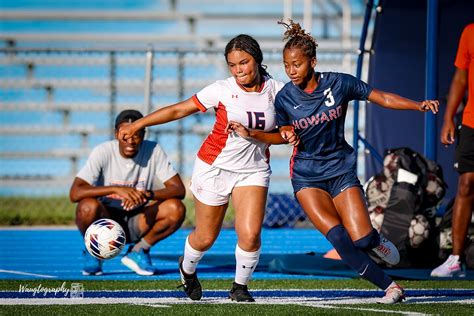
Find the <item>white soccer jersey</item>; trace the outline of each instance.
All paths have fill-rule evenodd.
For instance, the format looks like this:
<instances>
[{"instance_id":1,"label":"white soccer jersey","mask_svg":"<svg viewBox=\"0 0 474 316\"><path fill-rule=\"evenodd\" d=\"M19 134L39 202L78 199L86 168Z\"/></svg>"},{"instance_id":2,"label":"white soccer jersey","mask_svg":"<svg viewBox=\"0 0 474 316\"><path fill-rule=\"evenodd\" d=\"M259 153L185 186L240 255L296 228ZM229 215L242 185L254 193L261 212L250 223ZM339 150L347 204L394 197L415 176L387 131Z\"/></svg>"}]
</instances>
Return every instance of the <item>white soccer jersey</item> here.
<instances>
[{"instance_id":1,"label":"white soccer jersey","mask_svg":"<svg viewBox=\"0 0 474 316\"><path fill-rule=\"evenodd\" d=\"M89 157L85 165L79 172L77 176L92 185L97 186L123 186L132 187L138 190L144 191L164 187L163 183L170 179L177 173L169 161L166 154L156 142L145 140L142 143L136 156L132 158L126 158L120 155L118 141L115 139L101 144L94 148ZM122 209L121 202L121 197L112 194L101 198L102 202L107 206Z\"/></svg>"},{"instance_id":2,"label":"white soccer jersey","mask_svg":"<svg viewBox=\"0 0 474 316\"><path fill-rule=\"evenodd\" d=\"M254 140L247 140L234 133L226 134L225 129L230 120L238 122L249 128L270 131L276 128L276 124L274 104L275 97L279 90L283 87L283 83L267 77L260 91L256 92L248 92L238 85L235 78L231 77L225 80L218 81L206 87L193 96L194 101L199 109L204 112L213 107L216 113L216 121L212 130L202 145L198 153L198 158L211 165L227 170L238 172L251 172L269 170L269 153L267 144Z\"/></svg>"}]
</instances>

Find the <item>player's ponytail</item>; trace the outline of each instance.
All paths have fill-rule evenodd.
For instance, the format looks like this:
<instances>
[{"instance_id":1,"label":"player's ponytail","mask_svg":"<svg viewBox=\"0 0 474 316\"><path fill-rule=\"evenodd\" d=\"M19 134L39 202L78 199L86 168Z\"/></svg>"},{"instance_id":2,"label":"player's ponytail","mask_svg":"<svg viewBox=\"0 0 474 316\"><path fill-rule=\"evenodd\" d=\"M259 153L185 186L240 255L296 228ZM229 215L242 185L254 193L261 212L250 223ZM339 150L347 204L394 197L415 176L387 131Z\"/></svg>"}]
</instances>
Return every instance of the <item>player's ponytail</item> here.
<instances>
[{"instance_id":1,"label":"player's ponytail","mask_svg":"<svg viewBox=\"0 0 474 316\"><path fill-rule=\"evenodd\" d=\"M260 47L257 41L252 37L248 35L244 34L240 34L229 41L225 48L225 57L227 62L227 57L230 52L234 50L241 50L246 52L252 56L255 60L258 65L258 70L262 76L266 76L271 78L270 74L266 71L267 65L262 64L263 60L263 55Z\"/></svg>"},{"instance_id":2,"label":"player's ponytail","mask_svg":"<svg viewBox=\"0 0 474 316\"><path fill-rule=\"evenodd\" d=\"M316 58L316 50L318 45L315 39L301 27L302 26L298 23L293 22L293 20L289 19L289 23L287 23L282 20L277 22L286 28L283 39L284 41L287 40L283 50L294 48L301 49L306 56L310 58Z\"/></svg>"}]
</instances>

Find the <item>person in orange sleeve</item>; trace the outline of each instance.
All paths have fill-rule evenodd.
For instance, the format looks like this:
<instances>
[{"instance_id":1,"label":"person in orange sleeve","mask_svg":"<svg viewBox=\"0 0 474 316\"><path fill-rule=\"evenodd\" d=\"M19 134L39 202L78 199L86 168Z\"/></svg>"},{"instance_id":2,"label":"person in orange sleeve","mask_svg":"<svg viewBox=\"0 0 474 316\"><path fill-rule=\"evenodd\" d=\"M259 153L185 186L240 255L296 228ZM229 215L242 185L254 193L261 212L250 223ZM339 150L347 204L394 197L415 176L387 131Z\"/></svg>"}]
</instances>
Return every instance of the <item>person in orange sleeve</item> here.
<instances>
[{"instance_id":1,"label":"person in orange sleeve","mask_svg":"<svg viewBox=\"0 0 474 316\"><path fill-rule=\"evenodd\" d=\"M461 262L468 229L474 207L474 22L464 28L460 40L455 62L456 70L451 83L443 125L440 137L441 142L447 147L455 142L455 126L454 117L467 91L468 97L466 105L463 111L462 124L459 131L454 167L459 173L458 187L453 208L452 223L452 241L453 249L452 253L444 263L431 272L431 277L442 277L465 276Z\"/></svg>"}]
</instances>

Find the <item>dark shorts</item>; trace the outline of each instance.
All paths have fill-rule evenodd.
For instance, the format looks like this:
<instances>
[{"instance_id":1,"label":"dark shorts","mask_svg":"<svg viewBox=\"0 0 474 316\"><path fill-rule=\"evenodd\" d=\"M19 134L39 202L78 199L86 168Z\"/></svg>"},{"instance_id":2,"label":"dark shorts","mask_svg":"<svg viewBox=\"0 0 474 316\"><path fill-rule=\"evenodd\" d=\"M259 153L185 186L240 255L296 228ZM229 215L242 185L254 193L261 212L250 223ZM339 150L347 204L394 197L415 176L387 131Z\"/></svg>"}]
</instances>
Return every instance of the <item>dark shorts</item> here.
<instances>
[{"instance_id":1,"label":"dark shorts","mask_svg":"<svg viewBox=\"0 0 474 316\"><path fill-rule=\"evenodd\" d=\"M318 181L292 180L293 190L295 195L299 191L305 188L318 188L327 192L334 198L340 193L347 189L351 187L358 187L362 190L362 187L355 171L355 170L329 179Z\"/></svg>"},{"instance_id":2,"label":"dark shorts","mask_svg":"<svg viewBox=\"0 0 474 316\"><path fill-rule=\"evenodd\" d=\"M462 125L459 131L458 141L456 149L454 168L461 174L468 172L474 172L474 128L471 128L465 125Z\"/></svg>"},{"instance_id":3,"label":"dark shorts","mask_svg":"<svg viewBox=\"0 0 474 316\"><path fill-rule=\"evenodd\" d=\"M125 232L126 236L126 244L132 243L136 243L141 239L142 235L139 229L138 220L138 215L144 212L144 208L141 207L135 210L128 212L116 208L106 207L110 214L111 219L117 222L121 225Z\"/></svg>"}]
</instances>

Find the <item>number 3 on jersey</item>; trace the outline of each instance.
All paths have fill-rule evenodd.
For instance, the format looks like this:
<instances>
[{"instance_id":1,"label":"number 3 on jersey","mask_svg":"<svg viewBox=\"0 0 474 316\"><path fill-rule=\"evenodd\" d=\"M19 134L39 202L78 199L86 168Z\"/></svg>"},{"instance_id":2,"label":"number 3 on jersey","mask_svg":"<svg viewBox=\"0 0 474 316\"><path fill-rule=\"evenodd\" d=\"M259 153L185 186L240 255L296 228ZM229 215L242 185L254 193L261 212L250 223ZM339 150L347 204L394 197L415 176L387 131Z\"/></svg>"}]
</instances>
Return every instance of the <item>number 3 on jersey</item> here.
<instances>
[{"instance_id":1,"label":"number 3 on jersey","mask_svg":"<svg viewBox=\"0 0 474 316\"><path fill-rule=\"evenodd\" d=\"M255 129L264 130L265 128L265 116L264 112L246 112L248 117L248 127L251 128Z\"/></svg>"},{"instance_id":2,"label":"number 3 on jersey","mask_svg":"<svg viewBox=\"0 0 474 316\"><path fill-rule=\"evenodd\" d=\"M333 106L335 104L335 100L332 94L331 88L327 88L329 89L324 90L323 94L326 96L325 105L328 107Z\"/></svg>"}]
</instances>

